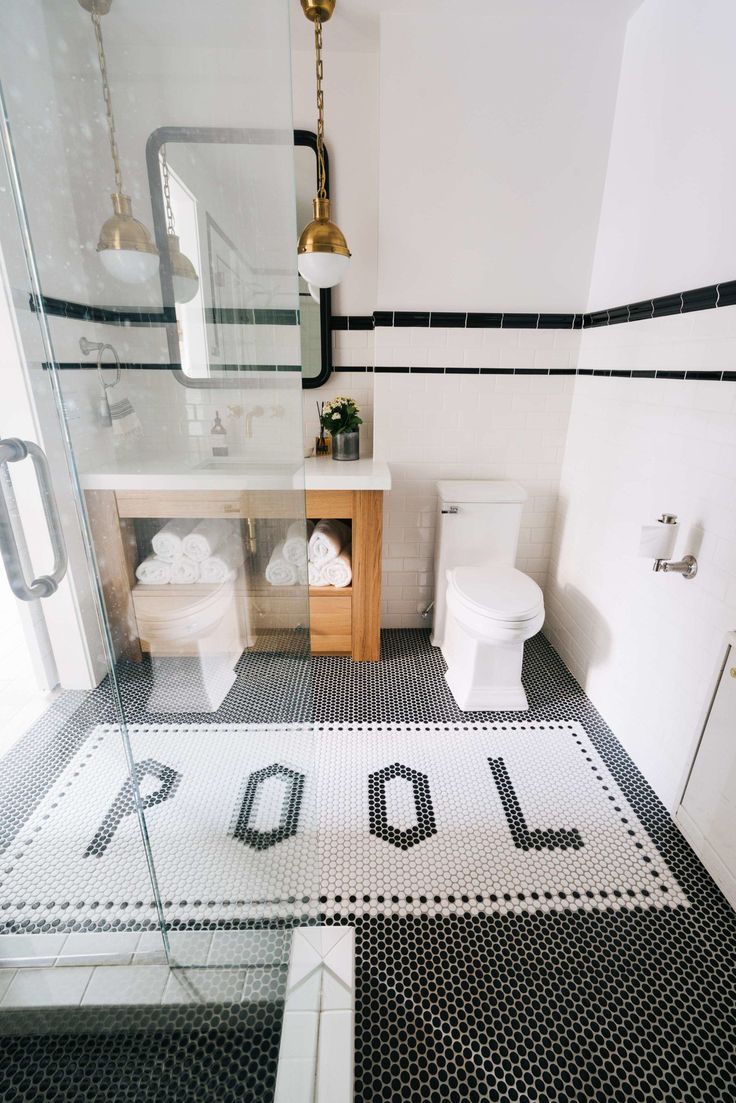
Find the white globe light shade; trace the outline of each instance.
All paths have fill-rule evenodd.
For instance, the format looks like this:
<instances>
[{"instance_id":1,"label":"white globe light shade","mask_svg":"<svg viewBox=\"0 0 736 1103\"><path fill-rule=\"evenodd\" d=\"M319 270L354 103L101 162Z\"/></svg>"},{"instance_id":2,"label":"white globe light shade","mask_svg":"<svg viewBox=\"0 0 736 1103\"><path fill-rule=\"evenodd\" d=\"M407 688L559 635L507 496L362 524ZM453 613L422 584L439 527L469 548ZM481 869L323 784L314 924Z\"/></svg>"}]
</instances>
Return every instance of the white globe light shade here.
<instances>
[{"instance_id":1,"label":"white globe light shade","mask_svg":"<svg viewBox=\"0 0 736 1103\"><path fill-rule=\"evenodd\" d=\"M301 276L311 285L317 288L329 288L338 284L344 276L349 265L350 257L342 254L323 252L306 252L298 255L298 269Z\"/></svg>"},{"instance_id":2,"label":"white globe light shade","mask_svg":"<svg viewBox=\"0 0 736 1103\"><path fill-rule=\"evenodd\" d=\"M196 295L199 289L199 280L196 278L174 275L172 279L175 302L184 304L191 301Z\"/></svg>"},{"instance_id":3,"label":"white globe light shade","mask_svg":"<svg viewBox=\"0 0 736 1103\"><path fill-rule=\"evenodd\" d=\"M312 284L308 282L308 289L311 296L318 304L321 302L320 295L320 289L316 287Z\"/></svg>"},{"instance_id":4,"label":"white globe light shade","mask_svg":"<svg viewBox=\"0 0 736 1103\"><path fill-rule=\"evenodd\" d=\"M136 284L143 283L152 278L158 270L159 262L158 254L131 250L117 249L101 249L99 253L100 260L106 271L118 281L128 284Z\"/></svg>"}]
</instances>

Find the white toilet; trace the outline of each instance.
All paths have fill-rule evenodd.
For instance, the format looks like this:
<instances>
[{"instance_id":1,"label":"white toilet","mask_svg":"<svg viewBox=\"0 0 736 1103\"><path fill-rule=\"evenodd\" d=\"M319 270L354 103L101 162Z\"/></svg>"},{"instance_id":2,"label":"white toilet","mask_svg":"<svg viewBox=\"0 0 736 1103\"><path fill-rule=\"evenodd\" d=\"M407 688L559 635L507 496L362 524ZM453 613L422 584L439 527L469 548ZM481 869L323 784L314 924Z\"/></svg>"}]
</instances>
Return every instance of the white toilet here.
<instances>
[{"instance_id":1,"label":"white toilet","mask_svg":"<svg viewBox=\"0 0 736 1103\"><path fill-rule=\"evenodd\" d=\"M438 481L438 518L435 560L435 600L432 645L440 647L448 666L446 678L458 706L465 711L524 711L529 706L521 680L524 641L538 633L544 621L543 593L537 583L514 567L523 505L527 496L524 488L513 481Z\"/></svg>"}]
</instances>

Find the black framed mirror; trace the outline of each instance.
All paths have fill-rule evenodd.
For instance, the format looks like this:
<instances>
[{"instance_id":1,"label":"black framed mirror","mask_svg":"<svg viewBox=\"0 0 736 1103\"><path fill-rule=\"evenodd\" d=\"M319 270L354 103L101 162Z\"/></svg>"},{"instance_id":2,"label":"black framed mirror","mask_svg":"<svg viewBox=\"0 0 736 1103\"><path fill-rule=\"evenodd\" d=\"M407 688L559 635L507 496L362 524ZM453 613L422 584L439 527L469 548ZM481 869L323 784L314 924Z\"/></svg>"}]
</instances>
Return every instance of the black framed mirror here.
<instances>
[{"instance_id":1,"label":"black framed mirror","mask_svg":"<svg viewBox=\"0 0 736 1103\"><path fill-rule=\"evenodd\" d=\"M317 176L316 134L303 130L285 132L233 128L159 127L147 138L146 160L155 238L160 255L159 275L171 369L180 383L188 387L213 388L232 386L231 371L301 371L303 388L320 387L331 375L331 289L320 289L318 303L300 276L298 310L293 309L293 256L283 254L270 256L268 208L272 190L288 178L283 165L284 155L293 156L298 229L311 219ZM164 146L171 202L182 249L194 262L200 282L195 297L188 303L176 302L167 235L167 202L162 185L162 152ZM329 160L325 149L325 184L329 195ZM299 322L299 347L294 343L293 329Z\"/></svg>"}]
</instances>

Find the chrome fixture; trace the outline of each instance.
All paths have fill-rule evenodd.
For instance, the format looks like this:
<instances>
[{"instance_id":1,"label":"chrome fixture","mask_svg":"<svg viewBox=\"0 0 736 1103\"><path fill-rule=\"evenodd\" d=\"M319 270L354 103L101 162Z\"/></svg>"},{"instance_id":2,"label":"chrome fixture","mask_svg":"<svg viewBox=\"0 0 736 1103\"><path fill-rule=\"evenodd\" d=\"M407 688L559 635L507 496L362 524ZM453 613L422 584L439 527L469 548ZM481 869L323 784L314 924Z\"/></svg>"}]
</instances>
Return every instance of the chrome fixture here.
<instances>
[{"instance_id":1,"label":"chrome fixture","mask_svg":"<svg viewBox=\"0 0 736 1103\"><path fill-rule=\"evenodd\" d=\"M55 593L67 570L67 556L62 526L54 493L47 459L41 448L34 443L16 438L0 439L0 551L11 590L18 599L29 602L48 597ZM12 484L7 464L22 461L28 457L32 459L54 559L52 573L28 580L25 574L16 529L23 541L23 533L12 493Z\"/></svg>"},{"instance_id":2,"label":"chrome fixture","mask_svg":"<svg viewBox=\"0 0 736 1103\"><path fill-rule=\"evenodd\" d=\"M134 284L144 282L153 276L158 268L159 254L146 226L133 216L131 198L124 192L110 88L100 18L109 12L113 0L79 0L80 6L90 13L95 35L97 53L115 182L115 190L112 194L113 215L105 221L100 232L97 250L103 265L110 275L124 283Z\"/></svg>"},{"instance_id":3,"label":"chrome fixture","mask_svg":"<svg viewBox=\"0 0 736 1103\"><path fill-rule=\"evenodd\" d=\"M351 255L342 231L331 219L330 204L326 191L323 136L324 132L324 96L322 86L323 69L322 56L322 23L330 19L334 10L335 0L301 0L304 15L314 24L315 53L316 59L318 188L313 203L314 218L302 231L298 244L298 271L309 286L310 294L318 300L315 289L334 287L343 277L347 269Z\"/></svg>"},{"instance_id":4,"label":"chrome fixture","mask_svg":"<svg viewBox=\"0 0 736 1103\"><path fill-rule=\"evenodd\" d=\"M97 359L96 368L101 390L101 395L97 409L98 423L107 428L112 426L112 417L108 392L120 383L121 377L121 366L118 354L113 345L103 342L93 342L82 336L79 341L80 349L85 356L97 351ZM106 381L103 375L102 357L106 351L111 352L114 358L115 377L112 382Z\"/></svg>"},{"instance_id":5,"label":"chrome fixture","mask_svg":"<svg viewBox=\"0 0 736 1103\"><path fill-rule=\"evenodd\" d=\"M653 568L654 572L673 573L679 574L686 580L693 579L697 575L698 565L695 556L687 554L680 560L673 560L665 558L655 558ZM666 526L676 526L678 522L677 515L665 513L659 517L658 522Z\"/></svg>"},{"instance_id":6,"label":"chrome fixture","mask_svg":"<svg viewBox=\"0 0 736 1103\"><path fill-rule=\"evenodd\" d=\"M434 600L432 600L427 606L423 608L419 607L419 612L422 618L427 619L431 612L434 607Z\"/></svg>"},{"instance_id":7,"label":"chrome fixture","mask_svg":"<svg viewBox=\"0 0 736 1103\"><path fill-rule=\"evenodd\" d=\"M695 577L697 573L698 567L696 558L692 555L684 555L682 560L675 561L669 560L655 560L653 567L654 572L679 573L684 579L691 579Z\"/></svg>"}]
</instances>

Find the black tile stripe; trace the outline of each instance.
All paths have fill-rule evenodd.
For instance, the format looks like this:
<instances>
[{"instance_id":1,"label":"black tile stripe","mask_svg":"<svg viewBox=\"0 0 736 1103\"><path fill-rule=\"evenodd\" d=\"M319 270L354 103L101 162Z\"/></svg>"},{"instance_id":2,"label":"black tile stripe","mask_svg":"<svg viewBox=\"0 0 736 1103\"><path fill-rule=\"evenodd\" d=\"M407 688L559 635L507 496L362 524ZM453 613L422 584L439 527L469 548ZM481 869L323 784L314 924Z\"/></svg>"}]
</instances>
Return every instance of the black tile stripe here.
<instances>
[{"instance_id":1,"label":"black tile stripe","mask_svg":"<svg viewBox=\"0 0 736 1103\"><path fill-rule=\"evenodd\" d=\"M380 374L447 374L541 376L588 376L637 379L652 378L676 380L736 382L736 371L671 370L631 369L536 368L486 367L443 367L376 365L373 369L356 368L352 367L336 368L336 372L371 371Z\"/></svg>"}]
</instances>

